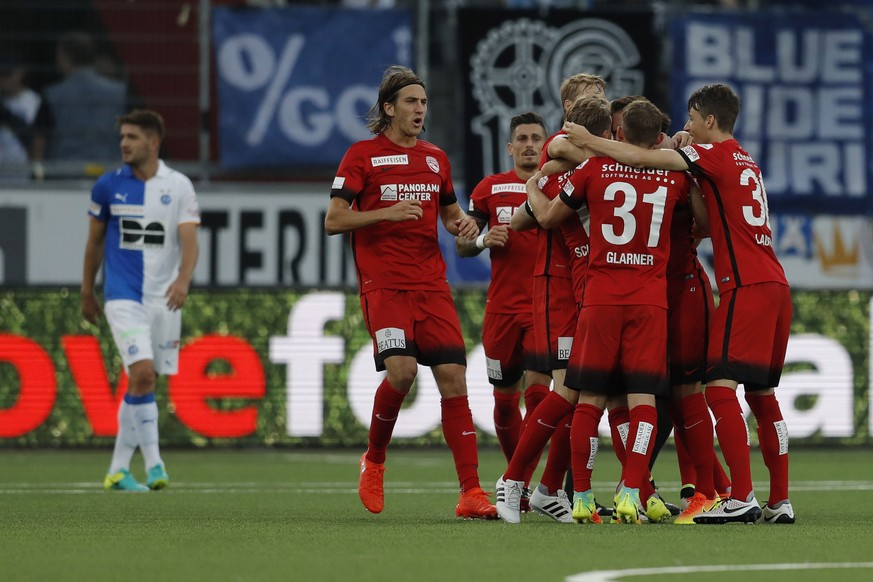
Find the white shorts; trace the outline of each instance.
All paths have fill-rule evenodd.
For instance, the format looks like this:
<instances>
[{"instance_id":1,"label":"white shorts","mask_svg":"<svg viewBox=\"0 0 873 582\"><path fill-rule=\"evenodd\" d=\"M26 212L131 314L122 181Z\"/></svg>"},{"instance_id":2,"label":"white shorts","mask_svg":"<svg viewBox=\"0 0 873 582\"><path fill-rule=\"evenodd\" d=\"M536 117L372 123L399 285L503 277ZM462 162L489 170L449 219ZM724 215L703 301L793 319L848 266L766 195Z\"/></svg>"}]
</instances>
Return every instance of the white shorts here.
<instances>
[{"instance_id":1,"label":"white shorts","mask_svg":"<svg viewBox=\"0 0 873 582\"><path fill-rule=\"evenodd\" d=\"M172 311L167 307L165 298L151 299L143 298L143 304L130 300L110 300L105 303L104 311L126 371L135 362L152 359L156 373L163 375L172 375L178 372L179 347L181 332L181 310Z\"/></svg>"}]
</instances>

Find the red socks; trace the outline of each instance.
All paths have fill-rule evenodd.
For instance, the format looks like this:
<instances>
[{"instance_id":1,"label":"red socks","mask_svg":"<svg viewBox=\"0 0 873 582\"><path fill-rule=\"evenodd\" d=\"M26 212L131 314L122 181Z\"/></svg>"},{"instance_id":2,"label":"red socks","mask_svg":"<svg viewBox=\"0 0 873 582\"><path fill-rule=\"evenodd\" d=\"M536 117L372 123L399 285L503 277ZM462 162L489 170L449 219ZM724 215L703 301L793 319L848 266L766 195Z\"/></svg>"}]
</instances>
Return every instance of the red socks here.
<instances>
[{"instance_id":1,"label":"red socks","mask_svg":"<svg viewBox=\"0 0 873 582\"><path fill-rule=\"evenodd\" d=\"M529 416L527 425L520 438L514 454L505 473L503 478L519 481L524 481L527 465L541 453L549 439L558 427L565 416L573 410L573 406L561 396L551 391L537 407L533 414Z\"/></svg>"},{"instance_id":2,"label":"red socks","mask_svg":"<svg viewBox=\"0 0 873 582\"><path fill-rule=\"evenodd\" d=\"M384 464L386 457L386 450L391 438L398 415L405 397L405 395L398 392L392 387L386 378L382 382L375 393L374 404L369 431L369 445L366 457L370 462Z\"/></svg>"},{"instance_id":3,"label":"red socks","mask_svg":"<svg viewBox=\"0 0 873 582\"><path fill-rule=\"evenodd\" d=\"M560 422L552 435L546 464L540 482L547 488L549 493L553 494L564 487L565 476L570 465L570 439L571 423L573 419L572 409Z\"/></svg>"},{"instance_id":4,"label":"red socks","mask_svg":"<svg viewBox=\"0 0 873 582\"><path fill-rule=\"evenodd\" d=\"M603 410L590 404L580 403L575 408L571 430L571 460L574 492L585 492L592 488L591 481L595 460L599 445L598 429Z\"/></svg>"},{"instance_id":5,"label":"red socks","mask_svg":"<svg viewBox=\"0 0 873 582\"><path fill-rule=\"evenodd\" d=\"M772 506L781 501L788 499L788 447L789 443L787 427L783 419L782 413L775 395L762 395L746 392L745 397L757 421L758 427L757 431L762 455L770 474L770 492L768 500L768 504Z\"/></svg>"},{"instance_id":6,"label":"red socks","mask_svg":"<svg viewBox=\"0 0 873 582\"><path fill-rule=\"evenodd\" d=\"M684 397L681 402L683 421L684 442L688 448L689 455L696 469L695 489L709 499L714 498L715 492L712 467L714 447L712 420L703 393L696 393Z\"/></svg>"},{"instance_id":7,"label":"red socks","mask_svg":"<svg viewBox=\"0 0 873 582\"><path fill-rule=\"evenodd\" d=\"M734 389L721 386L708 386L705 391L705 398L716 419L715 427L720 447L726 463L729 467L732 488L730 497L745 502L753 489L752 484L750 462L750 450L747 427Z\"/></svg>"},{"instance_id":8,"label":"red socks","mask_svg":"<svg viewBox=\"0 0 873 582\"><path fill-rule=\"evenodd\" d=\"M478 452L476 440L476 432L473 422L467 395L441 399L442 421L442 426L444 437L452 453L462 491L466 491L480 486L478 474Z\"/></svg>"},{"instance_id":9,"label":"red socks","mask_svg":"<svg viewBox=\"0 0 873 582\"><path fill-rule=\"evenodd\" d=\"M628 434L630 421L628 408L624 406L609 409L608 418L613 449L616 456L623 467L625 463L625 443Z\"/></svg>"},{"instance_id":10,"label":"red socks","mask_svg":"<svg viewBox=\"0 0 873 582\"><path fill-rule=\"evenodd\" d=\"M510 394L494 389L494 404L493 417L496 434L502 451L508 461L511 459L519 439L522 421L519 405L521 394L517 392Z\"/></svg>"},{"instance_id":11,"label":"red socks","mask_svg":"<svg viewBox=\"0 0 873 582\"><path fill-rule=\"evenodd\" d=\"M674 442L676 449L680 475L680 481L683 487L689 484L693 485L697 483L696 470L687 445L684 426L684 417L681 410L681 404L671 399L669 410L673 426Z\"/></svg>"},{"instance_id":12,"label":"red socks","mask_svg":"<svg viewBox=\"0 0 873 582\"><path fill-rule=\"evenodd\" d=\"M525 413L523 423L526 423L539 404L547 397L550 392L549 387L541 384L533 384L525 388L524 393Z\"/></svg>"},{"instance_id":13,"label":"red socks","mask_svg":"<svg viewBox=\"0 0 873 582\"><path fill-rule=\"evenodd\" d=\"M655 407L650 405L637 405L630 410L630 425L625 450L626 460L622 476L625 487L645 489L644 482L648 482L649 470L649 461L651 457L657 433L657 412Z\"/></svg>"}]
</instances>

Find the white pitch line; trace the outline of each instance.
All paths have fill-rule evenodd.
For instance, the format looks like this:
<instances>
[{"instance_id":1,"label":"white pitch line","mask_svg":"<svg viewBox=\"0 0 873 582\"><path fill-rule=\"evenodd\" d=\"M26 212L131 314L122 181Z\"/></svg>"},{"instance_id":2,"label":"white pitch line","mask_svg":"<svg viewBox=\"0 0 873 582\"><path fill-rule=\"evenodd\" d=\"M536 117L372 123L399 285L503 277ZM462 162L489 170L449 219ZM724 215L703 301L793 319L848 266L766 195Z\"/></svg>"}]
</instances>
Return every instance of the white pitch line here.
<instances>
[{"instance_id":1,"label":"white pitch line","mask_svg":"<svg viewBox=\"0 0 873 582\"><path fill-rule=\"evenodd\" d=\"M170 489L176 493L195 494L200 493L255 493L267 491L277 493L315 494L322 493L357 494L357 484L352 481L273 483L252 481L244 482L196 482L174 481ZM102 483L95 481L79 482L0 482L0 495L25 494L64 494L103 493ZM429 482L426 486L407 481L385 482L385 492L404 494L445 494L458 493L458 483L451 481ZM791 491L873 491L873 481L809 481L791 484ZM605 483L595 483L595 490L608 490L615 485Z\"/></svg>"},{"instance_id":2,"label":"white pitch line","mask_svg":"<svg viewBox=\"0 0 873 582\"><path fill-rule=\"evenodd\" d=\"M732 564L728 565L709 565L617 570L597 571L575 574L566 578L564 582L613 582L627 577L678 574L691 574L709 572L763 571L826 569L854 569L873 568L873 562L843 562L841 563L792 563L745 565Z\"/></svg>"}]
</instances>

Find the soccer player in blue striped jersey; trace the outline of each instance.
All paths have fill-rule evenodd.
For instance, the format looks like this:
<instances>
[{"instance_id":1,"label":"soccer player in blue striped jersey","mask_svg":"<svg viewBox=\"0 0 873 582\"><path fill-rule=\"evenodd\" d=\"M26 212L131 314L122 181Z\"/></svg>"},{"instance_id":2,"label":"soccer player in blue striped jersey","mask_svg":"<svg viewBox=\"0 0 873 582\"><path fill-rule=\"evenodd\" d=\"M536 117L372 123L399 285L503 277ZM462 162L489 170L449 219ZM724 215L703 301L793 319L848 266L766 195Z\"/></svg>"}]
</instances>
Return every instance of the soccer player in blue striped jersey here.
<instances>
[{"instance_id":1,"label":"soccer player in blue striped jersey","mask_svg":"<svg viewBox=\"0 0 873 582\"><path fill-rule=\"evenodd\" d=\"M165 129L162 117L153 111L136 110L118 119L123 166L100 177L93 187L89 209L90 223L84 261L81 295L83 316L94 324L103 312L95 293L95 281L102 264L104 271L104 311L129 378L128 387L118 412L119 426L109 471L104 480L104 489L136 491L158 490L168 486L169 479L158 446L158 411L155 399L156 376L177 374L181 328L181 309L186 301L199 252L197 235L201 215L193 185L185 175L170 168L158 156ZM130 474L130 463L137 447L141 450L147 471L146 486L140 483Z\"/></svg>"}]
</instances>

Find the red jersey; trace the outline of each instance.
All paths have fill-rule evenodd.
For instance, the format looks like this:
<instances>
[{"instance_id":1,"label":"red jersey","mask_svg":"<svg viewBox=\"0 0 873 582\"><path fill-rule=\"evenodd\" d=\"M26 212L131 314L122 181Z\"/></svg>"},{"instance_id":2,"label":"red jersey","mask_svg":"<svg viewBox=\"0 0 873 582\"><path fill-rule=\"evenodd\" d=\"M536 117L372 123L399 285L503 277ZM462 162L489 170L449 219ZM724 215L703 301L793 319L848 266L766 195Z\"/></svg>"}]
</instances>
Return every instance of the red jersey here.
<instances>
[{"instance_id":1,"label":"red jersey","mask_svg":"<svg viewBox=\"0 0 873 582\"><path fill-rule=\"evenodd\" d=\"M537 228L537 255L534 276L546 275L567 278L571 278L570 263L570 255L560 229L548 229ZM567 174L552 177L540 187L551 200L558 194ZM544 144L540 162L540 169L550 158L547 152L549 143L559 135L567 135L563 130L547 138Z\"/></svg>"},{"instance_id":2,"label":"red jersey","mask_svg":"<svg viewBox=\"0 0 873 582\"><path fill-rule=\"evenodd\" d=\"M731 139L723 142L710 144L693 144L678 150L696 177L707 205L714 257L714 268L719 293L733 288L763 282L777 282L787 285L787 280L773 249L766 192L760 170L755 162L736 140Z\"/></svg>"},{"instance_id":3,"label":"red jersey","mask_svg":"<svg viewBox=\"0 0 873 582\"><path fill-rule=\"evenodd\" d=\"M587 271L589 246L589 220L588 209L586 205L582 205L576 212L576 214L568 218L555 229L559 235L554 238L556 244L563 241L570 263L570 272L573 285L574 297L578 305L581 305L584 297L585 277ZM574 170L572 170L563 174L541 178L538 185L547 197L552 199L558 196Z\"/></svg>"},{"instance_id":4,"label":"red jersey","mask_svg":"<svg viewBox=\"0 0 873 582\"><path fill-rule=\"evenodd\" d=\"M666 275L668 257L670 252L670 228L675 207L689 202L690 179L686 172L635 168L623 165L608 157L592 157L578 167L570 177L561 194L562 200L573 209L587 203L590 215L590 250L586 285L583 305L650 305L667 308Z\"/></svg>"},{"instance_id":5,"label":"red jersey","mask_svg":"<svg viewBox=\"0 0 873 582\"><path fill-rule=\"evenodd\" d=\"M690 204L676 206L673 215L670 232L671 247L667 269L668 284L676 283L681 286L686 275L698 272L699 264L694 238L692 234L693 218Z\"/></svg>"},{"instance_id":6,"label":"red jersey","mask_svg":"<svg viewBox=\"0 0 873 582\"><path fill-rule=\"evenodd\" d=\"M492 270L485 312L507 314L512 314L530 310L532 303L532 279L536 255L536 233L532 230L519 232L511 231L505 247L489 248ZM514 169L506 172L486 177L475 187L471 195L468 215L487 222L489 228L500 225L508 226L513 212L527 200L525 181L518 177Z\"/></svg>"},{"instance_id":7,"label":"red jersey","mask_svg":"<svg viewBox=\"0 0 873 582\"><path fill-rule=\"evenodd\" d=\"M373 138L353 144L342 159L332 186L330 197L338 196L349 202L356 210L365 211L380 209L404 200L418 200L422 201L422 219L398 222L383 222L359 229L350 234L361 294L374 289L415 290L449 290L446 278L446 266L439 246L437 225L440 207L456 203L449 161L443 150L421 139L411 148L402 147L380 134Z\"/></svg>"}]
</instances>

